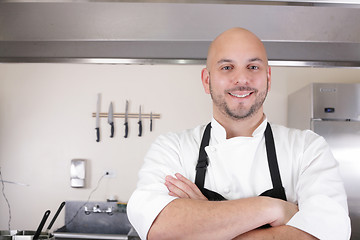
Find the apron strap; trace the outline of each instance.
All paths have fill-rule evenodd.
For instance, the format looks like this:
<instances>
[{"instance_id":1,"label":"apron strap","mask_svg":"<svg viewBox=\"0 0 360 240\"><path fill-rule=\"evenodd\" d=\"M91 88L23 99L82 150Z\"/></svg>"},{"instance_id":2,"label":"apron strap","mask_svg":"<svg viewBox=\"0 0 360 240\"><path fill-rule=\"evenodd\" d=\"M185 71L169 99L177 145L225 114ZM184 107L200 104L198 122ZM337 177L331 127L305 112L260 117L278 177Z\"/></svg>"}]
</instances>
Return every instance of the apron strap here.
<instances>
[{"instance_id":1,"label":"apron strap","mask_svg":"<svg viewBox=\"0 0 360 240\"><path fill-rule=\"evenodd\" d=\"M209 123L206 127L203 136L199 152L199 156L198 161L196 167L196 172L195 183L199 189L202 189L204 186L206 170L208 165L208 157L205 151L205 147L209 145L211 125L211 123Z\"/></svg>"},{"instance_id":2,"label":"apron strap","mask_svg":"<svg viewBox=\"0 0 360 240\"><path fill-rule=\"evenodd\" d=\"M267 125L265 132L265 141L269 167L272 181L273 185L273 188L283 188L280 174L278 164L273 136L273 135L270 124L268 122Z\"/></svg>"}]
</instances>

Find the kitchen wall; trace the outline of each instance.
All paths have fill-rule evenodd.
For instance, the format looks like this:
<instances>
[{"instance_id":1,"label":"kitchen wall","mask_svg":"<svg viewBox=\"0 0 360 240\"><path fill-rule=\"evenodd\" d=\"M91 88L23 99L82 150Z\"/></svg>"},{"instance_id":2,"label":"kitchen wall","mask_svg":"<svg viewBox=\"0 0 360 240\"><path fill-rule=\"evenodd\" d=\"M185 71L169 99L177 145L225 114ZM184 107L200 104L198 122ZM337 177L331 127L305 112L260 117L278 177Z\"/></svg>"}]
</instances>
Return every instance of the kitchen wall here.
<instances>
[{"instance_id":1,"label":"kitchen wall","mask_svg":"<svg viewBox=\"0 0 360 240\"><path fill-rule=\"evenodd\" d=\"M211 118L211 99L203 91L200 79L200 72L203 66L163 65L101 65L73 64L0 64L0 164L3 180L27 184L27 186L5 183L4 191L11 207L11 229L35 229L39 223L44 212L48 209L52 210L51 218L61 202L65 201L87 200L91 191L98 187L89 200L104 201L114 195L120 201L127 201L136 185L138 171L142 164L143 158L150 145L158 135L170 131L178 131L208 122ZM291 68L275 67L272 70L272 88L265 105L265 111L270 121L286 125L287 95L312 82L360 82L360 69ZM160 113L162 118L153 121L154 131L149 132L149 121L144 119L143 136L138 138L138 119L130 119L129 125L130 129L129 138L123 139L124 132L123 119L115 119L115 138L109 138L110 129L105 118L101 118L101 140L98 144L95 140L95 119L92 115L96 108L97 93L102 93L101 112L107 112L109 103L113 101L115 113L124 113L126 99L130 101L129 113L137 113L140 104L144 113ZM70 161L78 158L87 160L87 176L85 188L70 188ZM9 216L6 201L1 193L0 198L0 229L7 229ZM63 212L52 229L60 228L64 223ZM104 178L99 182L105 171L113 171L116 176L112 178Z\"/></svg>"}]
</instances>

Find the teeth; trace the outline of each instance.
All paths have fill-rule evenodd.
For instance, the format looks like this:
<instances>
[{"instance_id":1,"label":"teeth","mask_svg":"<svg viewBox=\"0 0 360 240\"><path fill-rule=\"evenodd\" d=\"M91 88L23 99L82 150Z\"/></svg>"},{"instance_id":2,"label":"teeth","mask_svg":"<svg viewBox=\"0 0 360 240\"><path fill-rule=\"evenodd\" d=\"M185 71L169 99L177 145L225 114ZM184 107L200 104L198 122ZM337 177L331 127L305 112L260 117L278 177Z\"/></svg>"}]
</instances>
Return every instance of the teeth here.
<instances>
[{"instance_id":1,"label":"teeth","mask_svg":"<svg viewBox=\"0 0 360 240\"><path fill-rule=\"evenodd\" d=\"M251 94L251 92L243 95L234 94L232 93L228 93L231 95L239 98L243 98Z\"/></svg>"}]
</instances>

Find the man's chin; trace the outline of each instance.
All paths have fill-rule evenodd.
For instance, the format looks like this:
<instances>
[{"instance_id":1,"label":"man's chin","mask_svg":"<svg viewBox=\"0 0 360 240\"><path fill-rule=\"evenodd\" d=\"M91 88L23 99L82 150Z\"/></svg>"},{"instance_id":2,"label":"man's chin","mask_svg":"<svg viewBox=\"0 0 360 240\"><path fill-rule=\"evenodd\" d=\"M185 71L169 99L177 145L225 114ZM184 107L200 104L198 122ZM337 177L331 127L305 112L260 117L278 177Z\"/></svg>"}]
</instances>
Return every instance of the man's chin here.
<instances>
[{"instance_id":1,"label":"man's chin","mask_svg":"<svg viewBox=\"0 0 360 240\"><path fill-rule=\"evenodd\" d=\"M249 111L232 111L228 109L226 111L226 115L231 118L235 120L243 120L249 118L254 114L253 112L248 110Z\"/></svg>"}]
</instances>

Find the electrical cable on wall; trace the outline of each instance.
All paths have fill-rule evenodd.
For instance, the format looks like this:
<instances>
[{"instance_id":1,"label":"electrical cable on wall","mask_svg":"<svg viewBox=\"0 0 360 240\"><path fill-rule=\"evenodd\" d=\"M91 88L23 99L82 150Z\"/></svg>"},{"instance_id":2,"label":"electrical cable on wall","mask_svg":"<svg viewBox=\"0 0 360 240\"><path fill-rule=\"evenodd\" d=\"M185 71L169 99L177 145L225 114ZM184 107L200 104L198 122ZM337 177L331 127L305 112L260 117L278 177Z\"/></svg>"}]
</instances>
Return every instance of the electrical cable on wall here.
<instances>
[{"instance_id":1,"label":"electrical cable on wall","mask_svg":"<svg viewBox=\"0 0 360 240\"><path fill-rule=\"evenodd\" d=\"M0 168L0 178L2 185L2 193L7 204L8 208L9 217L8 224L8 228L10 232L11 229L11 209L10 204L5 194L5 185L3 180L1 170L1 166Z\"/></svg>"},{"instance_id":2,"label":"electrical cable on wall","mask_svg":"<svg viewBox=\"0 0 360 240\"><path fill-rule=\"evenodd\" d=\"M65 223L65 225L69 225L76 217L82 208L85 207L86 204L88 204L93 193L97 190L100 185L100 183L105 176L109 174L108 173L107 171L106 173L102 175L98 181L97 185L91 192L88 197L87 201L81 206L79 208L75 214L68 223Z\"/></svg>"}]
</instances>

